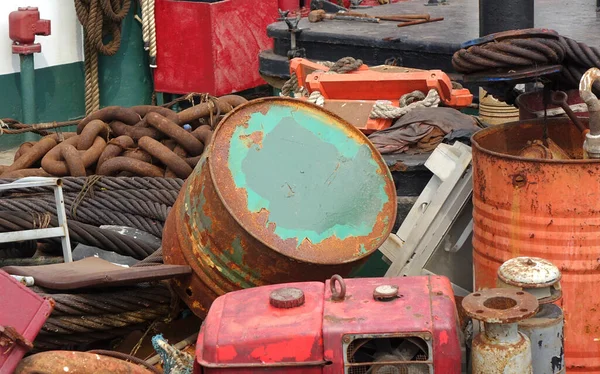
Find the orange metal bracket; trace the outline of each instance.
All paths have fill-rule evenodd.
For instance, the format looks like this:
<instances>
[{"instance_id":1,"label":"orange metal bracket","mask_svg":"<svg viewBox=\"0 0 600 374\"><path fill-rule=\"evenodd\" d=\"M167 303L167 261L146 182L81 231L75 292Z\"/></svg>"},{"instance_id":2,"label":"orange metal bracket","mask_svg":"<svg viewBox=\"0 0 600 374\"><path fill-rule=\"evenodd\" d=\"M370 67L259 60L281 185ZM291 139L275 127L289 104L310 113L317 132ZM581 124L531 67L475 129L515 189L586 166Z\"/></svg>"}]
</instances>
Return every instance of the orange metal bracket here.
<instances>
[{"instance_id":1,"label":"orange metal bracket","mask_svg":"<svg viewBox=\"0 0 600 374\"><path fill-rule=\"evenodd\" d=\"M453 89L451 81L447 74L439 70L396 73L382 72L371 70L365 65L355 71L344 74L325 74L329 69L323 65L318 64L305 59L296 58L290 61L290 72L294 72L298 78L298 82L310 92L319 90L325 99L364 100L386 100L395 101L405 94L417 90L427 92L431 89L436 89L444 105L454 107L466 107L472 103L473 96L468 89Z\"/></svg>"},{"instance_id":2,"label":"orange metal bracket","mask_svg":"<svg viewBox=\"0 0 600 374\"><path fill-rule=\"evenodd\" d=\"M451 81L447 74L439 70L400 72L384 72L369 69L366 65L362 65L359 69L345 74L327 74L329 67L301 58L295 58L290 61L290 73L296 73L299 85L306 88L309 93L319 91L325 99L324 108L337 114L367 134L387 128L393 123L392 119L373 119L368 117L376 100L387 100L397 107L400 96L418 90L426 93L431 89L435 89L440 96L440 100L444 105L457 108L469 106L472 102L473 96L468 89L453 89Z\"/></svg>"}]
</instances>

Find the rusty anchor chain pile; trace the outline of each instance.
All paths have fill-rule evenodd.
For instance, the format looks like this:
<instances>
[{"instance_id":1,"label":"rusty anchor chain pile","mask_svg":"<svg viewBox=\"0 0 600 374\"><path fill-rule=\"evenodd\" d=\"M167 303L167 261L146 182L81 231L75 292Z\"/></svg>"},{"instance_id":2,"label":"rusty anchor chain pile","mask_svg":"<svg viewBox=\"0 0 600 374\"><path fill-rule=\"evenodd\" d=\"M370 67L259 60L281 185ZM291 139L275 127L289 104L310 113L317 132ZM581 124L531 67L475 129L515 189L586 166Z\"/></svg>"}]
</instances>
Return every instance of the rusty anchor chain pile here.
<instances>
[{"instance_id":1,"label":"rusty anchor chain pile","mask_svg":"<svg viewBox=\"0 0 600 374\"><path fill-rule=\"evenodd\" d=\"M600 67L600 53L599 49L560 35L555 31L543 29L527 29L495 34L491 36L489 41L461 49L453 55L452 63L457 72L468 74L481 73L496 69L515 69L535 66L540 67L554 65L562 65L562 70L559 81L568 88L578 88L581 77L589 68Z\"/></svg>"},{"instance_id":2,"label":"rusty anchor chain pile","mask_svg":"<svg viewBox=\"0 0 600 374\"><path fill-rule=\"evenodd\" d=\"M103 225L112 225L132 227L149 233L161 238L163 226L171 207L174 203L183 184L183 180L170 178L112 177L96 177L67 177L62 179L65 205L69 221L68 225L70 237L73 242L89 245L135 258L139 260L146 258L157 250L157 246L116 232L97 227ZM57 226L57 220L53 192L51 188L39 187L20 190L13 193L4 193L0 199L0 232ZM36 243L23 243L0 246L0 259L30 258L36 253ZM59 239L48 239L57 251L60 247ZM0 184L9 183L14 180L0 179Z\"/></svg>"},{"instance_id":3,"label":"rusty anchor chain pile","mask_svg":"<svg viewBox=\"0 0 600 374\"><path fill-rule=\"evenodd\" d=\"M59 349L83 350L91 343L122 337L134 330L145 330L150 323L172 318L178 309L178 299L170 290L166 282L159 282L154 284L142 284L134 287L120 288L100 292L86 291L79 293L63 293L37 287L32 288L40 296L52 298L55 303L54 310L44 325L35 341L35 351L41 351Z\"/></svg>"},{"instance_id":4,"label":"rusty anchor chain pile","mask_svg":"<svg viewBox=\"0 0 600 374\"><path fill-rule=\"evenodd\" d=\"M200 159L206 145L210 140L214 128L219 118L247 100L239 96L230 95L219 98L210 98L206 101L177 113L169 108L145 105L128 108L112 106L101 109L92 113L78 123L76 133L57 133L44 135L39 141L23 143L17 151L12 165L0 167L0 178L18 178L30 176L73 176L78 177L91 175L187 178ZM183 125L191 125L191 131L184 130ZM26 125L19 124L23 131L28 130Z\"/></svg>"}]
</instances>

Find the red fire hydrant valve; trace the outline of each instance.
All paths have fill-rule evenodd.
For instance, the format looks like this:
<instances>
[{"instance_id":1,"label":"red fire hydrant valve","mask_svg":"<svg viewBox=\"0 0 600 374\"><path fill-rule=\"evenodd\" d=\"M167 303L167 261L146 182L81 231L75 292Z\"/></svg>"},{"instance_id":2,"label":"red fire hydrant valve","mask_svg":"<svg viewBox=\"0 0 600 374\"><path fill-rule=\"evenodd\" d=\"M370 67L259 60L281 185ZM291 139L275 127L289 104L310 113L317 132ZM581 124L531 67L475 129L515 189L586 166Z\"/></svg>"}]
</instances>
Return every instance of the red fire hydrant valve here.
<instances>
[{"instance_id":1,"label":"red fire hydrant valve","mask_svg":"<svg viewBox=\"0 0 600 374\"><path fill-rule=\"evenodd\" d=\"M36 35L46 36L51 34L51 21L40 19L40 14L37 7L19 7L17 11L14 11L9 14L9 38L13 41L12 50L13 54L31 54L41 52L41 45L35 42Z\"/></svg>"}]
</instances>

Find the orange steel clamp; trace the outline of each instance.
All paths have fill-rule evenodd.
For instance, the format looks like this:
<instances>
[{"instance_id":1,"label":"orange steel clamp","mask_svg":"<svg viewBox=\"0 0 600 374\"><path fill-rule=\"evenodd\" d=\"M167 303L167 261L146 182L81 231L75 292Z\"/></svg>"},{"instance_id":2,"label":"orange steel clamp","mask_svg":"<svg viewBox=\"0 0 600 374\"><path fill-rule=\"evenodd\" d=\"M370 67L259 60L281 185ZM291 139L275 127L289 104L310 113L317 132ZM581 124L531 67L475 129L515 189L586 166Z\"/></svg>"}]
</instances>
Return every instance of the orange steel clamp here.
<instances>
[{"instance_id":1,"label":"orange steel clamp","mask_svg":"<svg viewBox=\"0 0 600 374\"><path fill-rule=\"evenodd\" d=\"M436 89L444 105L452 107L468 107L472 102L473 96L468 89L453 89L451 81L447 74L439 70L395 73L391 72L381 72L370 70L366 65L362 65L358 70L344 74L325 74L329 69L325 66L300 58L293 58L290 63L290 72L296 72L299 84L307 88L308 92L320 91L325 99L372 100L384 100L397 101L402 95L417 90L427 93L431 89Z\"/></svg>"},{"instance_id":2,"label":"orange steel clamp","mask_svg":"<svg viewBox=\"0 0 600 374\"><path fill-rule=\"evenodd\" d=\"M368 133L390 127L392 120L369 118L370 109L377 100L387 100L397 107L399 99L403 95L417 90L427 93L430 89L434 89L438 92L441 102L446 106L457 108L469 106L472 102L473 96L468 89L453 89L451 81L447 74L439 70L431 70L404 72L384 72L372 70L364 64L354 71L343 74L325 74L330 69L323 65L300 58L295 58L290 61L290 73L295 73L298 79L298 84L306 88L309 93L319 91L325 100L325 108L332 111L356 126L364 132Z\"/></svg>"}]
</instances>

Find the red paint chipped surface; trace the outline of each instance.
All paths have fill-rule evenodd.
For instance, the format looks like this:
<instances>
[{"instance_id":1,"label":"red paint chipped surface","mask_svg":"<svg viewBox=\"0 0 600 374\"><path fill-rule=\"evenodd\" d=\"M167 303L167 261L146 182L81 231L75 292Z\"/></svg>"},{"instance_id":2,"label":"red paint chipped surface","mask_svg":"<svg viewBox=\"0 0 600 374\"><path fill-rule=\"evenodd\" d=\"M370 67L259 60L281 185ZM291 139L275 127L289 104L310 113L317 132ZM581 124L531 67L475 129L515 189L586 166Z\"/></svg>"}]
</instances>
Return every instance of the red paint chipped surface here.
<instances>
[{"instance_id":1,"label":"red paint chipped surface","mask_svg":"<svg viewBox=\"0 0 600 374\"><path fill-rule=\"evenodd\" d=\"M217 355L219 360L230 361L234 359L237 355L237 352L234 346L226 346L224 347L219 347Z\"/></svg>"},{"instance_id":2,"label":"red paint chipped surface","mask_svg":"<svg viewBox=\"0 0 600 374\"><path fill-rule=\"evenodd\" d=\"M258 347L251 352L250 356L264 362L269 363L287 361L310 361L311 359L314 340L310 337L301 337L303 338L283 341ZM293 356L293 360L289 359Z\"/></svg>"},{"instance_id":3,"label":"red paint chipped surface","mask_svg":"<svg viewBox=\"0 0 600 374\"><path fill-rule=\"evenodd\" d=\"M442 331L439 335L440 344L443 345L448 344L448 335L446 331Z\"/></svg>"}]
</instances>

